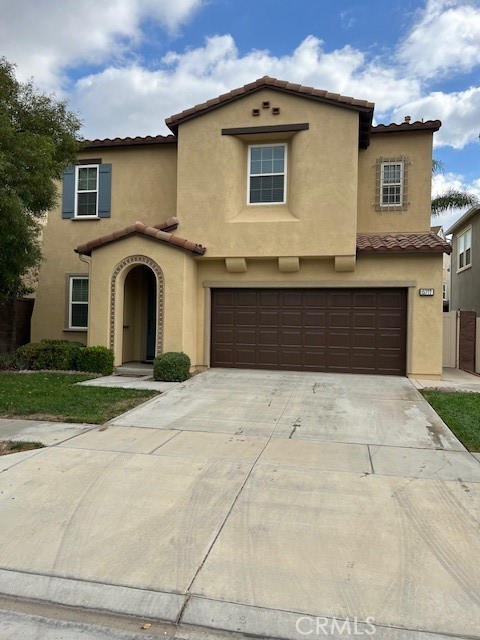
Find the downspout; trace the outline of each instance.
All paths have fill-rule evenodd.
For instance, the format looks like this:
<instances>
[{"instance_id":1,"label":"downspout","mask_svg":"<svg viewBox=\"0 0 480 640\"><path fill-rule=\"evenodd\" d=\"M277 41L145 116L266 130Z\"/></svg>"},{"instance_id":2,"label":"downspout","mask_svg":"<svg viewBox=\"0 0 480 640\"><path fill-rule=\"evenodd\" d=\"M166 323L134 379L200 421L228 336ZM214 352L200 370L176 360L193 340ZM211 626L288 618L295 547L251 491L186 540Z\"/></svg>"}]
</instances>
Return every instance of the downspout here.
<instances>
[{"instance_id":1,"label":"downspout","mask_svg":"<svg viewBox=\"0 0 480 640\"><path fill-rule=\"evenodd\" d=\"M90 303L91 297L91 256L87 256L78 252L79 259L83 262L88 265L88 307L87 330L87 342L86 346L90 346L89 343L89 338L90 316L90 311L91 307Z\"/></svg>"}]
</instances>

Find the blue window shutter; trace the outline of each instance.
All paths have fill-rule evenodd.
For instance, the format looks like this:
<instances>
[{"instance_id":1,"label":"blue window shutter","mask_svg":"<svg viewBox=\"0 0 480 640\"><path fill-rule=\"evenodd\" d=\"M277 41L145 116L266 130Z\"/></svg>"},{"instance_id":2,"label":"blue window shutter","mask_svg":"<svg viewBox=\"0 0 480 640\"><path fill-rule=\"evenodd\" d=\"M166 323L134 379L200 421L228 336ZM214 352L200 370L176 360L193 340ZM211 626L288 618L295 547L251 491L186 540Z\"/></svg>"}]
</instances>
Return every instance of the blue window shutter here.
<instances>
[{"instance_id":1,"label":"blue window shutter","mask_svg":"<svg viewBox=\"0 0 480 640\"><path fill-rule=\"evenodd\" d=\"M98 216L101 218L111 217L111 164L99 164L99 185L98 208Z\"/></svg>"},{"instance_id":2,"label":"blue window shutter","mask_svg":"<svg viewBox=\"0 0 480 640\"><path fill-rule=\"evenodd\" d=\"M71 166L66 168L64 172L63 183L62 210L62 218L68 219L74 217L75 183L75 168Z\"/></svg>"}]
</instances>

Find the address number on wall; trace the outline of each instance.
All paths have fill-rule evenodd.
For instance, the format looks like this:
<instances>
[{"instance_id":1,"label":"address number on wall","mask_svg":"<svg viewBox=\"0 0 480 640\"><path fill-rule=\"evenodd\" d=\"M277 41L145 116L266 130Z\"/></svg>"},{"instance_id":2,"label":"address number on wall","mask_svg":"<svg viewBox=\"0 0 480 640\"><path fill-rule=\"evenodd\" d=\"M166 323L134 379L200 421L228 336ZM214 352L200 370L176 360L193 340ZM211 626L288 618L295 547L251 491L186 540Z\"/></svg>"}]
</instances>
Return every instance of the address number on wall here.
<instances>
[{"instance_id":1,"label":"address number on wall","mask_svg":"<svg viewBox=\"0 0 480 640\"><path fill-rule=\"evenodd\" d=\"M432 288L421 288L419 291L419 295L422 296L434 296L434 289Z\"/></svg>"}]
</instances>

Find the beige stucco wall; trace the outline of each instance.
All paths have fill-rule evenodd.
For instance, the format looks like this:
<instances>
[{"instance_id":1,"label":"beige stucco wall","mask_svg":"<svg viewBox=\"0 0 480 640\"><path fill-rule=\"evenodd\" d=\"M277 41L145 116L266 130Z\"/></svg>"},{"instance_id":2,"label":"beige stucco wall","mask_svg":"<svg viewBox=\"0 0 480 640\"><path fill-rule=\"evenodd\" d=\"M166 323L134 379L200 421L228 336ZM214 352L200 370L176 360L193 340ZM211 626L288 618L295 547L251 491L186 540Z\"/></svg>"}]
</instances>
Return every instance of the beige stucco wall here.
<instances>
[{"instance_id":1,"label":"beige stucco wall","mask_svg":"<svg viewBox=\"0 0 480 640\"><path fill-rule=\"evenodd\" d=\"M166 220L176 214L176 144L140 147L101 149L81 153L79 157L83 159L101 158L103 163L112 163L112 198L111 217L100 219L62 219L61 212L62 184L59 185L58 207L49 213L43 233L43 249L44 259L41 265L35 305L32 320L32 341L48 338L56 339L63 338L86 342L86 332L73 332L68 330L66 313L68 294L68 281L65 274L84 275L88 274L88 266L81 262L74 250L77 246L90 240L128 226L137 220L154 225Z\"/></svg>"},{"instance_id":2,"label":"beige stucco wall","mask_svg":"<svg viewBox=\"0 0 480 640\"><path fill-rule=\"evenodd\" d=\"M441 294L442 272L442 254L433 255L375 256L364 255L358 258L355 272L337 273L332 259L306 259L300 261L300 270L295 273L281 273L275 260L253 260L247 262L247 272L240 274L228 274L222 261L198 260L198 321L199 351L196 359L198 363L209 364L209 302L208 287L235 286L313 286L317 287L356 286L408 286L407 369L407 375L413 376L429 375L440 376L442 367L442 298ZM435 297L419 297L418 288L435 288Z\"/></svg>"},{"instance_id":3,"label":"beige stucco wall","mask_svg":"<svg viewBox=\"0 0 480 640\"><path fill-rule=\"evenodd\" d=\"M372 134L369 149L359 151L358 227L358 232L393 231L430 232L431 205L432 145L433 137L431 131L406 133ZM381 157L394 159L405 155L407 160L406 172L408 205L405 211L376 211L375 207L376 161Z\"/></svg>"},{"instance_id":4,"label":"beige stucco wall","mask_svg":"<svg viewBox=\"0 0 480 640\"><path fill-rule=\"evenodd\" d=\"M327 105L269 90L264 90L180 125L178 146L177 209L183 232L206 245L209 257L231 256L352 255L355 251L356 216L357 200L358 112L351 110ZM249 143L287 142L287 203L283 205L247 205L247 168ZM310 129L293 133L237 136L221 135L222 128L282 125L308 123ZM262 109L262 101L269 101L271 106L280 108L280 115L274 117L270 109ZM260 117L251 116L253 108L260 108Z\"/></svg>"}]
</instances>

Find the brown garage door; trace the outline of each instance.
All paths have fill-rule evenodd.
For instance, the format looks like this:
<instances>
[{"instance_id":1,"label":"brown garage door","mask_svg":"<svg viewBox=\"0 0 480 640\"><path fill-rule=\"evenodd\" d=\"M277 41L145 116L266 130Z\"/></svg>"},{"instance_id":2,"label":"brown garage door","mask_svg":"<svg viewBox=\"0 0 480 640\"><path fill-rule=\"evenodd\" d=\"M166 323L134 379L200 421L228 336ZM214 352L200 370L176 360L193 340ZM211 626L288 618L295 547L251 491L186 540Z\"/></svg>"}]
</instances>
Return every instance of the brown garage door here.
<instances>
[{"instance_id":1,"label":"brown garage door","mask_svg":"<svg viewBox=\"0 0 480 640\"><path fill-rule=\"evenodd\" d=\"M212 291L212 323L211 366L221 367L297 370L405 375L406 354L406 289L217 289Z\"/></svg>"}]
</instances>

